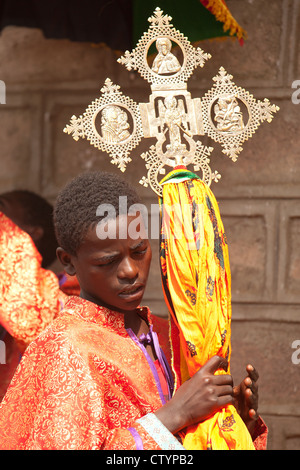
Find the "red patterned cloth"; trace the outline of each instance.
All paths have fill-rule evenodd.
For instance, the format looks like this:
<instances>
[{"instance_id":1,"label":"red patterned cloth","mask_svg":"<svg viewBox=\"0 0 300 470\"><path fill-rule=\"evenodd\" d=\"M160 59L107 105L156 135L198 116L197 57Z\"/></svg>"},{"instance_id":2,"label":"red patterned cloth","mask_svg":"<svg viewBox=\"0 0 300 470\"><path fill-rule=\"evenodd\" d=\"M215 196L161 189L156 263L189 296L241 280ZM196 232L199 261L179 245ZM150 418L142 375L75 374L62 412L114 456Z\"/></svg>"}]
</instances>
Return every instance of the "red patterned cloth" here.
<instances>
[{"instance_id":1,"label":"red patterned cloth","mask_svg":"<svg viewBox=\"0 0 300 470\"><path fill-rule=\"evenodd\" d=\"M5 330L0 339L5 342L5 364L0 364L0 403L13 376L22 354L30 342L37 337L58 314L70 294L79 294L79 287L76 277L61 276L60 283L54 272L41 268L42 258L30 236L16 225L10 219L0 212L0 324Z\"/></svg>"},{"instance_id":2,"label":"red patterned cloth","mask_svg":"<svg viewBox=\"0 0 300 470\"><path fill-rule=\"evenodd\" d=\"M0 449L133 449L137 448L152 449L160 449L159 445L137 420L161 407L162 403L159 387L147 358L125 329L123 315L98 306L78 297L70 297L63 311L27 348L6 395L0 406ZM145 308L140 311L151 322L149 311Z\"/></svg>"},{"instance_id":3,"label":"red patterned cloth","mask_svg":"<svg viewBox=\"0 0 300 470\"><path fill-rule=\"evenodd\" d=\"M0 212L0 323L17 342L24 348L53 320L60 310L60 299L65 301L66 297L60 290L57 277L52 271L41 268L42 259L31 237L17 226L8 218Z\"/></svg>"},{"instance_id":4,"label":"red patterned cloth","mask_svg":"<svg viewBox=\"0 0 300 470\"><path fill-rule=\"evenodd\" d=\"M268 429L265 423L261 417L260 416L256 422L256 425L252 437L255 449L258 450L266 450L267 448Z\"/></svg>"}]
</instances>

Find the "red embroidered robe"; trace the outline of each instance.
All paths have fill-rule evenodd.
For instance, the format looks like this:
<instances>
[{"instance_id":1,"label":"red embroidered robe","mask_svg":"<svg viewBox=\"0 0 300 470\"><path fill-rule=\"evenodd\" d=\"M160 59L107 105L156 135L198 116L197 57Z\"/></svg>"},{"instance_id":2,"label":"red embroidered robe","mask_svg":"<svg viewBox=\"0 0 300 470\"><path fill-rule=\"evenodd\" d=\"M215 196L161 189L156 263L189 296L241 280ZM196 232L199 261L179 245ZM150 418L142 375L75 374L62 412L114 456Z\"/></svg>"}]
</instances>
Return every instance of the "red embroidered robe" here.
<instances>
[{"instance_id":1,"label":"red embroidered robe","mask_svg":"<svg viewBox=\"0 0 300 470\"><path fill-rule=\"evenodd\" d=\"M10 219L0 212L0 324L4 329L0 335L0 339L5 343L5 361L0 366L0 403L13 376L22 354L30 342L38 336L57 315L70 295L79 295L79 286L76 277L71 277L66 274L59 275L59 279L52 271L41 268L42 258L30 236L22 230Z\"/></svg>"},{"instance_id":2,"label":"red embroidered robe","mask_svg":"<svg viewBox=\"0 0 300 470\"><path fill-rule=\"evenodd\" d=\"M123 315L98 306L78 297L70 297L63 312L27 348L6 395L0 406L0 448L7 449L160 449L159 445L137 420L161 407L164 401L159 381L140 344L125 330ZM151 321L148 309L144 308L143 313ZM167 436L175 439L165 428Z\"/></svg>"}]
</instances>

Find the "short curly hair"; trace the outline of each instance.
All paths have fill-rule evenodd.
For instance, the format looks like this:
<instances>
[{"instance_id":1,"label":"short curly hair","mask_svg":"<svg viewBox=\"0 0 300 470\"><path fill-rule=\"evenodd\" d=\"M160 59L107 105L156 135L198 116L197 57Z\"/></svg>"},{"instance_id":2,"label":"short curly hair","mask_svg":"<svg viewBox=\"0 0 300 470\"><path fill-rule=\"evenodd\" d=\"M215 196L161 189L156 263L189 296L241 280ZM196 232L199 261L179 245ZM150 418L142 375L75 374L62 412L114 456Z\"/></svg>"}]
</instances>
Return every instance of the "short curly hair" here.
<instances>
[{"instance_id":1,"label":"short curly hair","mask_svg":"<svg viewBox=\"0 0 300 470\"><path fill-rule=\"evenodd\" d=\"M115 209L116 218L119 214L119 196L127 196L127 211L132 204L141 204L140 198L137 192L122 178L114 174L107 172L90 172L79 175L69 182L60 192L57 197L54 208L54 223L56 235L59 245L71 255L76 255L77 251L81 244L89 228L96 225L103 217L96 214L97 209L100 204L111 204Z\"/></svg>"}]
</instances>

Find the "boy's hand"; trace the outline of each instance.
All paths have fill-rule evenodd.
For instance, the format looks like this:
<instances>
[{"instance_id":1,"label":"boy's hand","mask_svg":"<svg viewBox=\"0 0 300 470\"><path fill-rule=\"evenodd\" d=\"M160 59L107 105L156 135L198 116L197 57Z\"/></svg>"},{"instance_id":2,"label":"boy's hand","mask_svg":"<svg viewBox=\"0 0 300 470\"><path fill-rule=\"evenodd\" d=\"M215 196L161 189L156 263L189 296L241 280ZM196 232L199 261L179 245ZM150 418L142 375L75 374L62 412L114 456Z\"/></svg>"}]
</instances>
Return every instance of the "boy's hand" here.
<instances>
[{"instance_id":1,"label":"boy's hand","mask_svg":"<svg viewBox=\"0 0 300 470\"><path fill-rule=\"evenodd\" d=\"M228 404L234 404L232 376L226 374L218 375L214 375L217 370L221 368L226 370L228 365L226 360L218 356L214 356L198 371L194 374L192 378L183 383L168 403L155 412L158 419L174 434L181 429L187 426L203 421L218 410Z\"/></svg>"},{"instance_id":2,"label":"boy's hand","mask_svg":"<svg viewBox=\"0 0 300 470\"><path fill-rule=\"evenodd\" d=\"M247 377L241 382L241 384L233 389L234 391L235 405L241 417L245 423L251 435L253 433L258 415L258 387L257 382L259 375L255 368L251 364L247 364L246 370L248 373Z\"/></svg>"}]
</instances>

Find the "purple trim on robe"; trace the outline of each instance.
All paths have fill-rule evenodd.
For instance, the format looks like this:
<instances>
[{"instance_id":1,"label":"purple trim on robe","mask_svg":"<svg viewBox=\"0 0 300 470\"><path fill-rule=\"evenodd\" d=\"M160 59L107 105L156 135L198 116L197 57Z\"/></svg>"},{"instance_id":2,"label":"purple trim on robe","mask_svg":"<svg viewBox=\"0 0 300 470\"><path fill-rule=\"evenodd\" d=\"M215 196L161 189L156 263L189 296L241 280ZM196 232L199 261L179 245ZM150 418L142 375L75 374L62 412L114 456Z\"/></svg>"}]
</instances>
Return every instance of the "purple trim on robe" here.
<instances>
[{"instance_id":1,"label":"purple trim on robe","mask_svg":"<svg viewBox=\"0 0 300 470\"><path fill-rule=\"evenodd\" d=\"M136 450L144 450L143 443L143 442L138 432L135 428L131 427L127 429L132 435L135 441L136 446Z\"/></svg>"},{"instance_id":2,"label":"purple trim on robe","mask_svg":"<svg viewBox=\"0 0 300 470\"><path fill-rule=\"evenodd\" d=\"M155 350L160 363L164 371L168 387L169 395L169 399L172 397L174 389L174 382L172 373L169 365L164 353L159 344L157 333L153 331L153 326L151 326L150 329L150 334L152 337Z\"/></svg>"},{"instance_id":3,"label":"purple trim on robe","mask_svg":"<svg viewBox=\"0 0 300 470\"><path fill-rule=\"evenodd\" d=\"M59 282L59 286L61 287L67 280L67 278L65 274L64 273L60 273L57 275Z\"/></svg>"},{"instance_id":4,"label":"purple trim on robe","mask_svg":"<svg viewBox=\"0 0 300 470\"><path fill-rule=\"evenodd\" d=\"M139 340L135 334L132 330L132 329L128 328L126 330L131 338L143 352L146 359L150 367L154 377L163 406L166 402L162 389L157 371L154 363L144 346ZM157 350L156 353L157 355Z\"/></svg>"}]
</instances>

